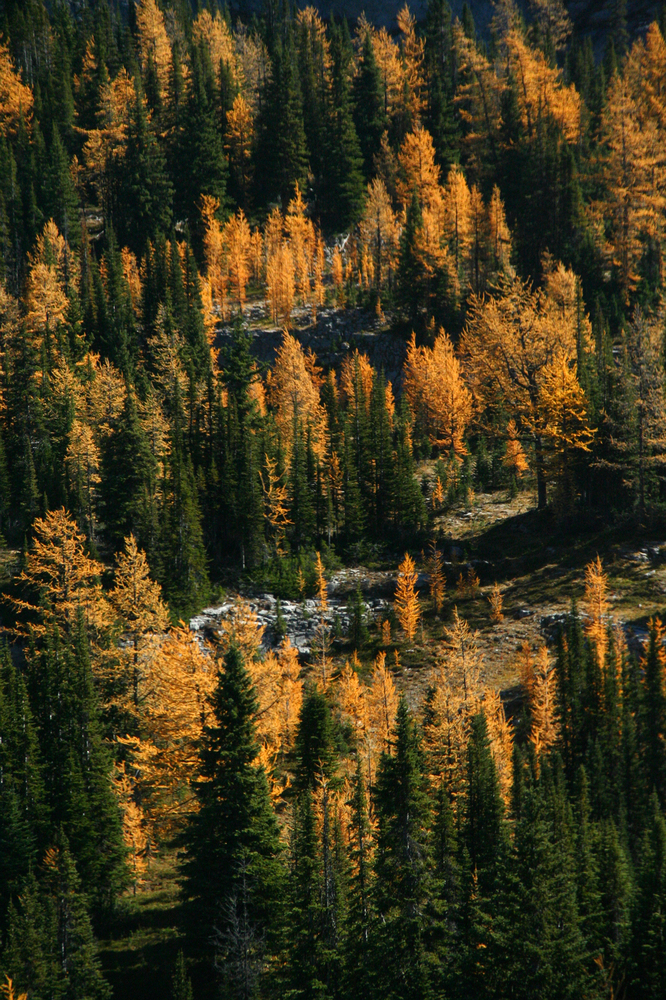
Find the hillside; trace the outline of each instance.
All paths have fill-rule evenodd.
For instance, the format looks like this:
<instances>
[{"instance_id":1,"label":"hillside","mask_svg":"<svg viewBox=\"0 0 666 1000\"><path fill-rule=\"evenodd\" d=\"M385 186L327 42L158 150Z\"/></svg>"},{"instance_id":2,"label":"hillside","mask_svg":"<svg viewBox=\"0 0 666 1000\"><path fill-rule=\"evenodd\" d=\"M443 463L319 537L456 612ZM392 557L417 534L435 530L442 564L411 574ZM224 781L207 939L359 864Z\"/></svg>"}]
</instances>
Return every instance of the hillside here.
<instances>
[{"instance_id":1,"label":"hillside","mask_svg":"<svg viewBox=\"0 0 666 1000\"><path fill-rule=\"evenodd\" d=\"M327 20L328 9L267 2L254 15L185 0L0 0L0 962L0 994L8 1000L585 1000L663 1000L666 964L666 350L664 316L666 233L666 15L644 7L503 3L489 33L489 8L429 0L413 10L382 5Z\"/></svg>"}]
</instances>

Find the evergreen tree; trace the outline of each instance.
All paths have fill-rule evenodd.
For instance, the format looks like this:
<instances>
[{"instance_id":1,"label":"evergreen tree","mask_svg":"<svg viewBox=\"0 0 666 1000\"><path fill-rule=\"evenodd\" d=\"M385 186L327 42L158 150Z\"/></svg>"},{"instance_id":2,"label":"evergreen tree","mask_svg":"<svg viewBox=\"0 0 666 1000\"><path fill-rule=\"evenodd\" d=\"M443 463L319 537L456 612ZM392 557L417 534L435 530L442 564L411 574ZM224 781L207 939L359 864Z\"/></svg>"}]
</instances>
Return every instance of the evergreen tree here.
<instances>
[{"instance_id":1,"label":"evergreen tree","mask_svg":"<svg viewBox=\"0 0 666 1000\"><path fill-rule=\"evenodd\" d=\"M41 755L44 762L44 784L51 828L62 829L87 892L94 916L110 911L127 878L120 811L111 785L112 761L103 740L98 703L93 684L85 622L80 612L71 641L67 643L55 628L49 635L47 645L39 657L33 676L35 714L38 722Z\"/></svg>"},{"instance_id":2,"label":"evergreen tree","mask_svg":"<svg viewBox=\"0 0 666 1000\"><path fill-rule=\"evenodd\" d=\"M284 211L293 195L297 183L303 193L307 190L308 153L304 129L302 99L292 48L289 44L285 49L278 47L275 53L272 79L268 85L265 101L259 123L259 141L257 157L257 181L259 186L260 202L264 204L279 199Z\"/></svg>"},{"instance_id":3,"label":"evergreen tree","mask_svg":"<svg viewBox=\"0 0 666 1000\"><path fill-rule=\"evenodd\" d=\"M214 925L218 930L218 950L232 981L225 984L234 995L249 996L243 986L261 960L264 947L270 952L277 932L278 908L283 878L277 825L271 805L265 773L256 763L259 750L254 728L257 706L256 695L239 650L231 646L218 673L217 684L210 701L211 717L204 730L200 754L199 779L194 788L200 808L192 816L186 836L188 851L186 892L195 905L197 922L210 931Z\"/></svg>"},{"instance_id":4,"label":"evergreen tree","mask_svg":"<svg viewBox=\"0 0 666 1000\"><path fill-rule=\"evenodd\" d=\"M363 211L364 189L362 170L363 158L353 117L346 55L341 31L336 30L333 35L332 53L333 63L331 85L326 107L326 126L324 135L325 151L325 181L322 217L325 226L334 231L346 231L360 220Z\"/></svg>"},{"instance_id":5,"label":"evergreen tree","mask_svg":"<svg viewBox=\"0 0 666 1000\"><path fill-rule=\"evenodd\" d=\"M131 108L127 136L127 148L124 159L120 161L114 192L114 199L111 211L111 218L121 245L128 245L136 252L143 251L147 241L158 233L167 231L171 223L173 190L167 174L164 154L151 129L140 89L137 84L136 96Z\"/></svg>"},{"instance_id":6,"label":"evergreen tree","mask_svg":"<svg viewBox=\"0 0 666 1000\"><path fill-rule=\"evenodd\" d=\"M381 77L370 35L366 33L363 44L359 71L354 80L354 121L363 159L363 167L365 178L369 181L375 172L374 159L380 149L382 136L387 127L387 121Z\"/></svg>"},{"instance_id":7,"label":"evergreen tree","mask_svg":"<svg viewBox=\"0 0 666 1000\"><path fill-rule=\"evenodd\" d=\"M381 755L375 792L375 806L377 818L377 844L375 862L375 904L378 915L373 936L374 977L379 996L406 998L426 998L432 995L432 975L430 951L432 947L433 916L431 910L430 807L423 755L415 722L411 718L405 700L401 699L397 712L393 753Z\"/></svg>"},{"instance_id":8,"label":"evergreen tree","mask_svg":"<svg viewBox=\"0 0 666 1000\"><path fill-rule=\"evenodd\" d=\"M134 395L130 388L127 393L124 405L113 434L108 436L102 456L102 498L107 532L115 547L120 547L124 538L132 533L140 546L148 553L150 563L154 562L156 539L156 526L153 505L156 471L155 460L140 420Z\"/></svg>"},{"instance_id":9,"label":"evergreen tree","mask_svg":"<svg viewBox=\"0 0 666 1000\"><path fill-rule=\"evenodd\" d=\"M480 888L485 892L489 891L493 884L504 845L505 837L503 826L503 807L497 774L490 747L485 715L481 713L473 717L468 745L467 790L462 834L472 869L478 873Z\"/></svg>"},{"instance_id":10,"label":"evergreen tree","mask_svg":"<svg viewBox=\"0 0 666 1000\"><path fill-rule=\"evenodd\" d=\"M329 704L324 694L317 688L312 688L305 696L301 709L295 744L295 753L298 764L297 773L298 786L303 789L314 789L317 784L324 780L328 781L335 776L336 758L333 725Z\"/></svg>"},{"instance_id":11,"label":"evergreen tree","mask_svg":"<svg viewBox=\"0 0 666 1000\"><path fill-rule=\"evenodd\" d=\"M61 997L65 1000L79 1000L84 997L93 1000L109 1000L113 992L103 977L86 905L86 898L65 834L59 831L54 844L45 855L43 883L39 887L34 880L29 882L16 908L11 907L7 947L2 959L20 988L27 988L29 995Z\"/></svg>"},{"instance_id":12,"label":"evergreen tree","mask_svg":"<svg viewBox=\"0 0 666 1000\"><path fill-rule=\"evenodd\" d=\"M643 842L638 887L633 924L633 939L630 995L634 997L657 998L661 993L666 972L666 822L660 809L657 797L652 795L652 819L646 829Z\"/></svg>"}]
</instances>

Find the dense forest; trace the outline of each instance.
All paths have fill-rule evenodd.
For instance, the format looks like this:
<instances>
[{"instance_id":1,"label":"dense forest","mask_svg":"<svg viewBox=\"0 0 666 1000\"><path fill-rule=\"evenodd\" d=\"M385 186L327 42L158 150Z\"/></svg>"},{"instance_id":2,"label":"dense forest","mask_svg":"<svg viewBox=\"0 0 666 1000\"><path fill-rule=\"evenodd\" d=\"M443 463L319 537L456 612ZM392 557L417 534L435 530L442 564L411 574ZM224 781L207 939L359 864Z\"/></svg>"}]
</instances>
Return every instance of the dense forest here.
<instances>
[{"instance_id":1,"label":"dense forest","mask_svg":"<svg viewBox=\"0 0 666 1000\"><path fill-rule=\"evenodd\" d=\"M422 23L403 8L394 32L267 0L260 17L235 20L216 3L184 0L0 0L0 923L0 993L9 1000L121 1000L142 990L107 973L105 956L162 864L176 875L174 948L161 962L155 997L192 998L638 1000L663 997L666 968L666 639L660 619L651 616L642 646L628 644L601 558L588 560L570 611L540 643L517 650L512 698L488 677L473 623L481 582L461 551L454 594L443 517L476 494L533 495L537 529L557 538L602 524L662 530L666 511L666 378L663 253L666 248L666 16L631 40L619 0L604 53L578 35L561 0L498 1L489 34L480 38L468 3L457 20L445 0L430 0ZM353 315L374 332L400 342L404 360L396 379L355 345L344 345L341 364L324 366L299 335L329 314ZM393 600L373 619L359 589L349 598L346 635L330 616L328 580L337 569L372 559L397 570ZM308 603L316 639L304 657L287 638L279 600ZM222 597L230 603L219 631L202 637L184 621ZM263 590L277 597L274 643L246 598ZM282 337L270 365L256 354L256 317ZM497 582L487 597L494 627L503 621L503 590ZM404 657L427 649L436 666L404 670Z\"/></svg>"}]
</instances>

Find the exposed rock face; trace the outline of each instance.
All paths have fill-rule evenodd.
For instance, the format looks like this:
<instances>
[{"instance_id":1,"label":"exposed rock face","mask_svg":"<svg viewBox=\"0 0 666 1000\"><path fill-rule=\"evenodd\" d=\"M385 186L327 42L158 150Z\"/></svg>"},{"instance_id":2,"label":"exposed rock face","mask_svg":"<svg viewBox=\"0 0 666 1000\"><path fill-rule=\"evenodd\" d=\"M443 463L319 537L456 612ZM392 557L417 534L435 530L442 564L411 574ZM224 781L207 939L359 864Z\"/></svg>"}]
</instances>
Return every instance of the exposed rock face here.
<instances>
[{"instance_id":1,"label":"exposed rock face","mask_svg":"<svg viewBox=\"0 0 666 1000\"><path fill-rule=\"evenodd\" d=\"M359 309L347 309L323 308L319 312L316 324L292 329L291 333L299 340L305 350L309 348L316 354L318 362L324 369L338 368L345 354L356 347L362 353L366 353L377 371L384 371L385 376L395 386L400 384L402 368L407 346L404 338L379 329L374 317ZM247 331L251 339L251 350L257 360L272 366L283 335L281 330L268 325L257 328L251 328ZM232 327L223 327L218 333L216 344L223 349L230 344L232 337ZM246 309L246 318L251 321L261 318L265 311L263 306L255 304ZM294 310L297 323L303 317L299 315L300 310Z\"/></svg>"}]
</instances>

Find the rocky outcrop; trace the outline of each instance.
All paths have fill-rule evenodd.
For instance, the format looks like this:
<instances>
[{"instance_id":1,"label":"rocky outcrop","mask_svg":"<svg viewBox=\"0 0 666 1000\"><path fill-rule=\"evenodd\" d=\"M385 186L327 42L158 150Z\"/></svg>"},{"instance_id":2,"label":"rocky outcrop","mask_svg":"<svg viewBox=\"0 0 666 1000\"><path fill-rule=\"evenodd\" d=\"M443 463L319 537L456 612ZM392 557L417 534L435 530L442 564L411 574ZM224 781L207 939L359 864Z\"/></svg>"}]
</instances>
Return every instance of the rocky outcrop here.
<instances>
[{"instance_id":1,"label":"rocky outcrop","mask_svg":"<svg viewBox=\"0 0 666 1000\"><path fill-rule=\"evenodd\" d=\"M271 594L265 594L248 602L250 607L255 613L259 623L264 629L262 647L265 651L279 645L284 634L302 655L308 655L312 650L316 630L321 620L319 602L310 598L300 602L284 600L279 603L284 632L278 630L278 618L277 599ZM226 603L218 607L206 608L190 620L190 629L202 638L214 638L233 609L233 603ZM330 597L328 611L324 617L332 633L347 634L350 627L350 618L346 600L336 597ZM384 599L375 597L364 601L366 622L371 625L379 618L386 618L390 604Z\"/></svg>"},{"instance_id":2,"label":"rocky outcrop","mask_svg":"<svg viewBox=\"0 0 666 1000\"><path fill-rule=\"evenodd\" d=\"M394 386L400 383L402 367L406 351L406 343L403 337L386 331L371 314L361 309L321 308L315 324L308 321L308 314L297 310L294 315L295 325L291 332L300 342L306 351L309 347L316 355L319 363L325 370L339 367L345 354L355 348L368 355L370 362L377 371L382 371ZM283 336L282 330L265 322L265 307L261 304L252 304L246 310L245 317L249 325L247 332L251 339L251 350L259 362L272 366ZM233 334L232 326L222 326L217 334L216 345L223 351L231 342Z\"/></svg>"}]
</instances>

